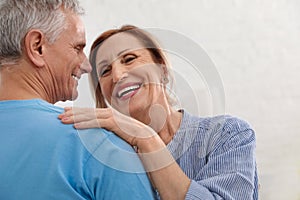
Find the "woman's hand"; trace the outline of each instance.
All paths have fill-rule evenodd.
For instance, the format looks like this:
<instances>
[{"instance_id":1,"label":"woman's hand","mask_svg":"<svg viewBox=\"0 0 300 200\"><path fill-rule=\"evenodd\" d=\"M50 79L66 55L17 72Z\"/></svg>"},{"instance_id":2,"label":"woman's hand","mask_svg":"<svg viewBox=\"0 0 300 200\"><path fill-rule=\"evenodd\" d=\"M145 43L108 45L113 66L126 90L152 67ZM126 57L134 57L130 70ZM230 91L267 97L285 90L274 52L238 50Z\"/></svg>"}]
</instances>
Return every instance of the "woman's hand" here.
<instances>
[{"instance_id":1,"label":"woman's hand","mask_svg":"<svg viewBox=\"0 0 300 200\"><path fill-rule=\"evenodd\" d=\"M137 146L140 151L147 152L155 151L165 147L164 143L161 140L157 134L153 129L139 121L125 115L117 111L112 108L76 108L66 107L64 112L57 117L63 122L61 123L70 124L74 123L74 127L77 129L98 128L104 128L113 132L116 134L128 143L133 146Z\"/></svg>"}]
</instances>

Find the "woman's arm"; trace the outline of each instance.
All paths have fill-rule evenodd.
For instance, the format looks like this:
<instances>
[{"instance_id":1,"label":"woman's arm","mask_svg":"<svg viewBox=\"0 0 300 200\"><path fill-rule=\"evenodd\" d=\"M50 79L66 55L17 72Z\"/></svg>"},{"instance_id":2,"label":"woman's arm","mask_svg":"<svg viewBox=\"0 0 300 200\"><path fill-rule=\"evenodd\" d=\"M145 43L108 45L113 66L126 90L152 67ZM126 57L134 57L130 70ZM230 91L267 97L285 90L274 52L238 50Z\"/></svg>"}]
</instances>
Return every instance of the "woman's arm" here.
<instances>
[{"instance_id":1,"label":"woman's arm","mask_svg":"<svg viewBox=\"0 0 300 200\"><path fill-rule=\"evenodd\" d=\"M123 139L128 143L134 147L136 147L137 152L140 157L147 172L154 188L158 191L160 198L166 200L173 199L184 200L190 185L191 180L187 177L173 158L163 141L160 138L155 131L148 126L138 121L110 108L99 109L85 108L65 108L65 113L59 115L59 119L64 123L69 124L74 123L74 127L78 129L95 128L104 128L113 132Z\"/></svg>"}]
</instances>

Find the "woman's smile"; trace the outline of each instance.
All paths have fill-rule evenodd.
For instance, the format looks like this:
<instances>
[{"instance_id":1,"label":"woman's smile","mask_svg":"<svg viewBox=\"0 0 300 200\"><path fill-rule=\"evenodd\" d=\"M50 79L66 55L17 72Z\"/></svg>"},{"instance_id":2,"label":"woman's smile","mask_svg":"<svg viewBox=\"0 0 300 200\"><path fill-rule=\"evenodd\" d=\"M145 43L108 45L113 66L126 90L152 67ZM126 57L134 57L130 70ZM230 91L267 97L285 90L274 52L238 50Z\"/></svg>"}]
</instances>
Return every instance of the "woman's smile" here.
<instances>
[{"instance_id":1,"label":"woman's smile","mask_svg":"<svg viewBox=\"0 0 300 200\"><path fill-rule=\"evenodd\" d=\"M124 84L118 87L116 91L116 95L115 95L118 99L123 100L127 100L134 96L140 89L142 85L142 83L127 83L125 84Z\"/></svg>"}]
</instances>

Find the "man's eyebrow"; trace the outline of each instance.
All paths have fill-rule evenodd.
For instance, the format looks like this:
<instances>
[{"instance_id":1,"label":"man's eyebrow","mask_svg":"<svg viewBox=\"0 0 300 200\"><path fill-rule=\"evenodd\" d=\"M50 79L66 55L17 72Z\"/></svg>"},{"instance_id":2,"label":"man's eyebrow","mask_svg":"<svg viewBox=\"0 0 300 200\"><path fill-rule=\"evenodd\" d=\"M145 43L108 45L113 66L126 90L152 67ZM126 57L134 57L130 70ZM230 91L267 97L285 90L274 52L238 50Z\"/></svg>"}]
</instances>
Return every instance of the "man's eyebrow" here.
<instances>
[{"instance_id":1,"label":"man's eyebrow","mask_svg":"<svg viewBox=\"0 0 300 200\"><path fill-rule=\"evenodd\" d=\"M81 41L79 42L75 42L74 45L77 46L81 47L82 48L86 47L86 42L85 41Z\"/></svg>"},{"instance_id":2,"label":"man's eyebrow","mask_svg":"<svg viewBox=\"0 0 300 200\"><path fill-rule=\"evenodd\" d=\"M86 46L86 43L84 42L82 43L80 43L77 45L83 48L87 47Z\"/></svg>"}]
</instances>

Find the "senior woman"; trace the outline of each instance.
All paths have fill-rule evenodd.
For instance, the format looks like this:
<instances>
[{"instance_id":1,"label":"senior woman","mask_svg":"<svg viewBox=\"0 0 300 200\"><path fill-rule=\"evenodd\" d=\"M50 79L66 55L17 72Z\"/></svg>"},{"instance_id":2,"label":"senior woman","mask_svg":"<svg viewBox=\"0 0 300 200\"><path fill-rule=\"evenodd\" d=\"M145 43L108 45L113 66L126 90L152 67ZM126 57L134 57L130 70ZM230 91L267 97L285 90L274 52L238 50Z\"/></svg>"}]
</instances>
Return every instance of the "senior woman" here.
<instances>
[{"instance_id":1,"label":"senior woman","mask_svg":"<svg viewBox=\"0 0 300 200\"><path fill-rule=\"evenodd\" d=\"M170 69L166 58L157 41L147 32L134 26L127 25L117 29L109 30L100 35L91 46L90 61L93 68L91 78L95 91L97 109L93 111L89 109L76 109L76 113L72 108L66 108L64 113L59 116L64 124L74 123L75 128L80 129L102 127L112 131L133 146L140 157L148 174L153 186L156 190L160 199L203 199L207 200L214 199L258 199L258 184L255 160L255 133L248 124L240 119L229 116L220 116L205 118L193 116L183 109L179 111L172 107L172 100L167 93L167 84L170 79Z\"/></svg>"}]
</instances>

